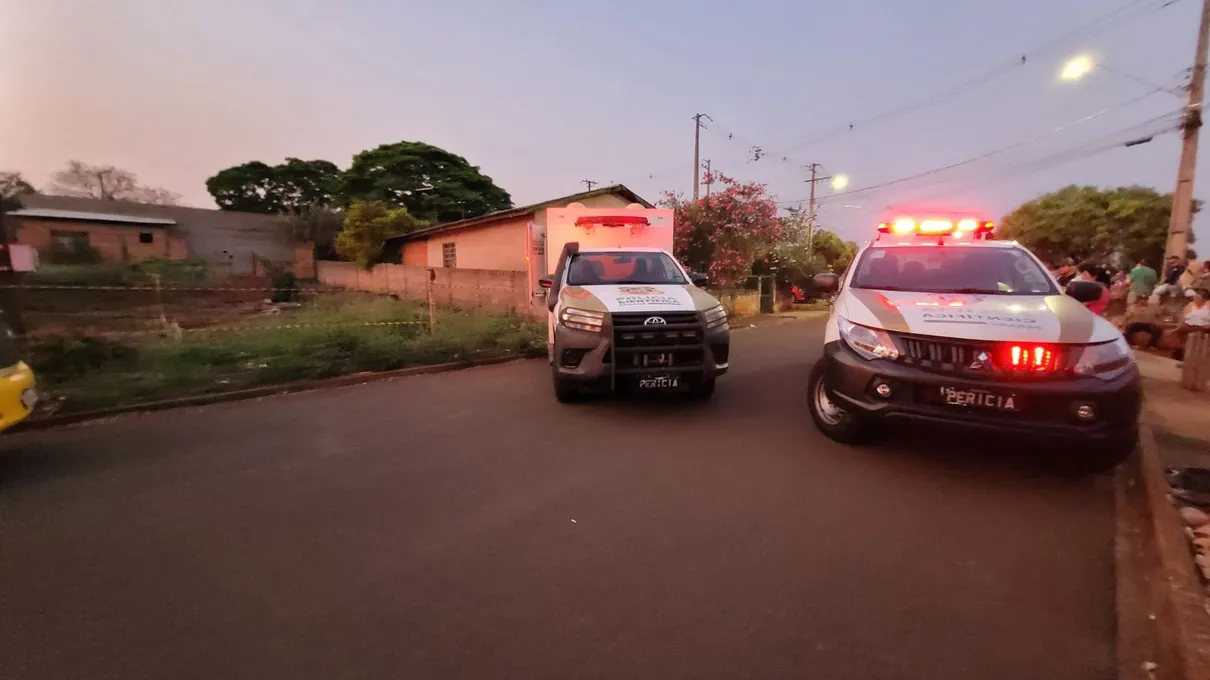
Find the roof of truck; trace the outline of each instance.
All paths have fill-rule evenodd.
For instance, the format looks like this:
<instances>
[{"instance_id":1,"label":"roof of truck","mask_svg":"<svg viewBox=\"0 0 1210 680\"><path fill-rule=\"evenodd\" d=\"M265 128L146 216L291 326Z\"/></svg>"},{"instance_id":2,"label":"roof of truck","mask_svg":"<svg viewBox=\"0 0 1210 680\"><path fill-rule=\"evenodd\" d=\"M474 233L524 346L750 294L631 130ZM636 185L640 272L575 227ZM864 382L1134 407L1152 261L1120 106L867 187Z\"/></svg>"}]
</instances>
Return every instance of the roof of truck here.
<instances>
[{"instance_id":1,"label":"roof of truck","mask_svg":"<svg viewBox=\"0 0 1210 680\"><path fill-rule=\"evenodd\" d=\"M667 253L664 249L652 247L602 247L582 248L578 251L581 253L594 253L599 252L603 253L618 252L654 252Z\"/></svg>"},{"instance_id":2,"label":"roof of truck","mask_svg":"<svg viewBox=\"0 0 1210 680\"><path fill-rule=\"evenodd\" d=\"M1018 242L1011 240L979 239L957 240L945 238L943 247L968 247L991 248L1012 248L1021 247ZM936 238L919 237L893 240L884 236L884 238L867 243L869 248L906 247L934 246L940 241Z\"/></svg>"}]
</instances>

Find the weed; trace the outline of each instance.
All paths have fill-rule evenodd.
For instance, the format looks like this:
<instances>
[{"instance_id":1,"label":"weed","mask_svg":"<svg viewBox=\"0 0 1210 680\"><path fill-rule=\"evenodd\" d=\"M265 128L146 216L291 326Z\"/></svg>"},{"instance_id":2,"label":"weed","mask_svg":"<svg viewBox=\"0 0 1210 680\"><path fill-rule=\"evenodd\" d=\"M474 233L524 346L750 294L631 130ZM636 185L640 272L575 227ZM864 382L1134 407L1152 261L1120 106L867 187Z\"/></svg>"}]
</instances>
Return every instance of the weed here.
<instances>
[{"instance_id":1,"label":"weed","mask_svg":"<svg viewBox=\"0 0 1210 680\"><path fill-rule=\"evenodd\" d=\"M512 315L492 315L442 310L431 333L427 327L427 314L419 304L364 296L334 296L313 301L293 312L256 318L241 330L187 333L181 342L136 347L96 337L55 337L41 340L31 348L31 362L45 388L61 399L61 411L68 412L344 375L365 371L380 371L489 356L534 354L545 348L545 325Z\"/></svg>"}]
</instances>

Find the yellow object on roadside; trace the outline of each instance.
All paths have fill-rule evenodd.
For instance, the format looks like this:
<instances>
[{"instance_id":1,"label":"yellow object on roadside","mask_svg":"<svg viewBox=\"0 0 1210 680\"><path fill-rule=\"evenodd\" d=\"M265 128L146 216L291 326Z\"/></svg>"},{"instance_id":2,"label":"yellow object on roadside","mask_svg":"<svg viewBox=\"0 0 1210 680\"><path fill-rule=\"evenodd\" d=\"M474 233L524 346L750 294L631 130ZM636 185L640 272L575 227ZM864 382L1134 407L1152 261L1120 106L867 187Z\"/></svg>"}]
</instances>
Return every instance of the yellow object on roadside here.
<instances>
[{"instance_id":1,"label":"yellow object on roadside","mask_svg":"<svg viewBox=\"0 0 1210 680\"><path fill-rule=\"evenodd\" d=\"M0 431L6 430L29 416L37 402L36 379L33 370L21 360L15 364L0 370Z\"/></svg>"},{"instance_id":2,"label":"yellow object on roadside","mask_svg":"<svg viewBox=\"0 0 1210 680\"><path fill-rule=\"evenodd\" d=\"M27 418L37 403L36 378L31 367L21 360L19 346L10 328L0 320L0 431L6 430Z\"/></svg>"}]
</instances>

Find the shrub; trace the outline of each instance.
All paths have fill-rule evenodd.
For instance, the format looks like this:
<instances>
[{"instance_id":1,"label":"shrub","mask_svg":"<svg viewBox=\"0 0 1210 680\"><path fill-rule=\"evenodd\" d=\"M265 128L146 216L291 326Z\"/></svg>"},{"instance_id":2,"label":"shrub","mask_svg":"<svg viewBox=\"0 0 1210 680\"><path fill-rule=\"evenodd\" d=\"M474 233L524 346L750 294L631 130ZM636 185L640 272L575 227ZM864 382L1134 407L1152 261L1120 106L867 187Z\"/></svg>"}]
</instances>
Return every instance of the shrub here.
<instances>
[{"instance_id":1,"label":"shrub","mask_svg":"<svg viewBox=\"0 0 1210 680\"><path fill-rule=\"evenodd\" d=\"M50 378L61 377L67 378L104 368L129 367L135 363L139 354L138 350L115 341L91 336L55 336L32 343L29 349L30 362L39 375Z\"/></svg>"}]
</instances>

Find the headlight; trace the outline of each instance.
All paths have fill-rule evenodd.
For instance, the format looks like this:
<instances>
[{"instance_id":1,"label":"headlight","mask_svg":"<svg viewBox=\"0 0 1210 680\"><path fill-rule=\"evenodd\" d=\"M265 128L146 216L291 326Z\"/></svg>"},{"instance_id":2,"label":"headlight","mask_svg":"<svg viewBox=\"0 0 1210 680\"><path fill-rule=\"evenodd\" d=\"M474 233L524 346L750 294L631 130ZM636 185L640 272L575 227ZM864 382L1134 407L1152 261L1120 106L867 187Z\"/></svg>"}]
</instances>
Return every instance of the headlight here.
<instances>
[{"instance_id":1,"label":"headlight","mask_svg":"<svg viewBox=\"0 0 1210 680\"><path fill-rule=\"evenodd\" d=\"M600 332L603 322L605 316L604 312L584 310L573 308L563 308L560 313L560 320L563 325L568 328L593 332Z\"/></svg>"},{"instance_id":2,"label":"headlight","mask_svg":"<svg viewBox=\"0 0 1210 680\"><path fill-rule=\"evenodd\" d=\"M1106 380L1111 380L1121 375L1134 361L1133 355L1129 345L1123 336L1109 342L1085 346L1078 350L1078 356L1073 370L1077 375L1093 376Z\"/></svg>"},{"instance_id":3,"label":"headlight","mask_svg":"<svg viewBox=\"0 0 1210 680\"><path fill-rule=\"evenodd\" d=\"M704 315L707 329L711 329L727 325L727 313L725 309L721 304L706 311Z\"/></svg>"},{"instance_id":4,"label":"headlight","mask_svg":"<svg viewBox=\"0 0 1210 680\"><path fill-rule=\"evenodd\" d=\"M898 358L899 352L890 336L885 331L866 327L855 324L843 318L839 318L838 322L840 334L845 343L862 357L869 360L878 359L886 359L893 360Z\"/></svg>"}]
</instances>

